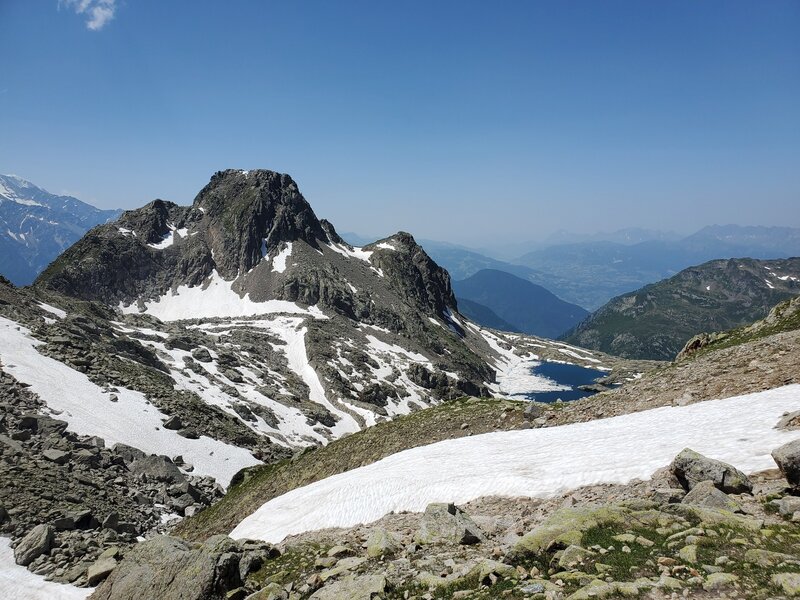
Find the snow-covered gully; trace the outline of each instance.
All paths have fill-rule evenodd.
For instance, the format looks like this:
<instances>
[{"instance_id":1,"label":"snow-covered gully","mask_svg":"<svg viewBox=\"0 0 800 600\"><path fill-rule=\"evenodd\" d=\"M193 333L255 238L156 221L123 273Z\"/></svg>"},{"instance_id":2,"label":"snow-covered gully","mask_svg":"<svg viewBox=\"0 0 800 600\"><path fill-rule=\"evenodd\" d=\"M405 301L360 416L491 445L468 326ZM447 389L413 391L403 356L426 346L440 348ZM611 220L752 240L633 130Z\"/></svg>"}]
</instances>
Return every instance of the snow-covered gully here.
<instances>
[{"instance_id":1,"label":"snow-covered gully","mask_svg":"<svg viewBox=\"0 0 800 600\"><path fill-rule=\"evenodd\" d=\"M685 447L733 464L748 473L776 466L770 455L771 450L800 436L798 432L785 432L774 428L784 412L797 409L800 402L800 385L795 384L772 390L720 400L713 400L682 407L665 407L616 417L550 428L493 433L444 441L395 454L375 463L316 482L269 501L244 520L230 534L235 538L254 538L276 543L290 535L330 527L345 527L371 522L393 511L422 511L429 502L464 502L489 495L544 497L581 486L604 483L625 483L637 478L647 479Z\"/></svg>"}]
</instances>

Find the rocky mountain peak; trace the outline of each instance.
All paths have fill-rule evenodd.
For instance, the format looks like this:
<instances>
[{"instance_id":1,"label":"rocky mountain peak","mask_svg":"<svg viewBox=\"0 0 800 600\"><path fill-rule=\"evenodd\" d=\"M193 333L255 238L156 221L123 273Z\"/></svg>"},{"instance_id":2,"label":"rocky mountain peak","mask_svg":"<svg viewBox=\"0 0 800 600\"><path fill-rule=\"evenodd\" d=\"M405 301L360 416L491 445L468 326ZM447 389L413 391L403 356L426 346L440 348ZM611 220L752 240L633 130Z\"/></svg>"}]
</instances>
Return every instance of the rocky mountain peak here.
<instances>
[{"instance_id":1,"label":"rocky mountain peak","mask_svg":"<svg viewBox=\"0 0 800 600\"><path fill-rule=\"evenodd\" d=\"M229 169L215 174L195 199L193 208L202 213L207 242L213 253L217 270L225 278L233 278L252 269L261 259L265 251L278 247L281 243L302 240L316 248L319 240L326 240L327 236L320 222L290 176L267 170L256 170L246 171Z\"/></svg>"},{"instance_id":2,"label":"rocky mountain peak","mask_svg":"<svg viewBox=\"0 0 800 600\"><path fill-rule=\"evenodd\" d=\"M419 305L433 308L439 316L449 309L456 310L457 304L452 289L449 273L435 262L415 240L410 233L400 231L394 235L366 246L364 250L373 251L371 262L393 282L402 282L406 296Z\"/></svg>"}]
</instances>

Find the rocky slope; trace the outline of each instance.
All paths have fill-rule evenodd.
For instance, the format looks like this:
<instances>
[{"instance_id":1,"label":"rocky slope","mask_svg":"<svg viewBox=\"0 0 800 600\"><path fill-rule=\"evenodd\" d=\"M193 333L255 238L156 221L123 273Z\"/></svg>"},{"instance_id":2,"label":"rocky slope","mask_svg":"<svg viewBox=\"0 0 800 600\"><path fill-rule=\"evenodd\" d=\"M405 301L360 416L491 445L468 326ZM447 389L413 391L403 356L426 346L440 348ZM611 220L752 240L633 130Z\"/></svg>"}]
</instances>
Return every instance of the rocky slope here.
<instances>
[{"instance_id":1,"label":"rocky slope","mask_svg":"<svg viewBox=\"0 0 800 600\"><path fill-rule=\"evenodd\" d=\"M733 259L713 261L687 269L670 278L616 298L591 315L562 338L570 343L630 358L671 360L692 336L702 332L732 329L764 317L775 304L800 293L800 258L776 260Z\"/></svg>"},{"instance_id":2,"label":"rocky slope","mask_svg":"<svg viewBox=\"0 0 800 600\"><path fill-rule=\"evenodd\" d=\"M44 268L92 227L115 219L122 212L118 210L100 210L73 197L52 194L24 179L11 175L0 175L0 273L17 285L29 285Z\"/></svg>"}]
</instances>

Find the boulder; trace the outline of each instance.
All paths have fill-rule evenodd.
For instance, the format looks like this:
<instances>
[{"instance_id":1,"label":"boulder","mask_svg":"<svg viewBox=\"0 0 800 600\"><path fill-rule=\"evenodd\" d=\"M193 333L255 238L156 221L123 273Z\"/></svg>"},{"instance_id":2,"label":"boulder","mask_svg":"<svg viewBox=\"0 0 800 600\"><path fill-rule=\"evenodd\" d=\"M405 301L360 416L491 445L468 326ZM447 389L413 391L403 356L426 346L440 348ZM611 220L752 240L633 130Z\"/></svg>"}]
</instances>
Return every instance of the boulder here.
<instances>
[{"instance_id":1,"label":"boulder","mask_svg":"<svg viewBox=\"0 0 800 600\"><path fill-rule=\"evenodd\" d=\"M94 586L108 577L118 564L114 557L101 557L87 569L87 581L90 586Z\"/></svg>"},{"instance_id":2,"label":"boulder","mask_svg":"<svg viewBox=\"0 0 800 600\"><path fill-rule=\"evenodd\" d=\"M686 495L681 502L684 504L689 504L718 509L727 510L733 512L741 512L740 506L726 494L715 487L713 481L704 481L695 485Z\"/></svg>"},{"instance_id":3,"label":"boulder","mask_svg":"<svg viewBox=\"0 0 800 600\"><path fill-rule=\"evenodd\" d=\"M800 411L795 411L786 414L781 418L776 426L777 429L786 430L794 430L800 428Z\"/></svg>"},{"instance_id":4,"label":"boulder","mask_svg":"<svg viewBox=\"0 0 800 600\"><path fill-rule=\"evenodd\" d=\"M45 524L36 525L19 543L14 550L16 564L26 566L41 555L50 551L53 546L55 539L55 530L51 525Z\"/></svg>"},{"instance_id":5,"label":"boulder","mask_svg":"<svg viewBox=\"0 0 800 600\"><path fill-rule=\"evenodd\" d=\"M65 464L69 461L70 457L70 453L55 449L47 449L42 452L42 456L47 460L55 463L59 465Z\"/></svg>"},{"instance_id":6,"label":"boulder","mask_svg":"<svg viewBox=\"0 0 800 600\"><path fill-rule=\"evenodd\" d=\"M239 560L236 544L225 536L214 536L202 544L192 544L171 536L158 536L134 546L103 583L90 596L90 600L140 600L144 598L157 598L161 600L222 600L228 592L241 586L238 564Z\"/></svg>"},{"instance_id":7,"label":"boulder","mask_svg":"<svg viewBox=\"0 0 800 600\"><path fill-rule=\"evenodd\" d=\"M772 456L786 479L792 488L796 490L800 490L800 439L788 443L772 451Z\"/></svg>"},{"instance_id":8,"label":"boulder","mask_svg":"<svg viewBox=\"0 0 800 600\"><path fill-rule=\"evenodd\" d=\"M185 477L178 467L166 456L152 455L136 459L129 466L129 470L135 475L145 475L149 478L164 482L173 483L181 483L185 481Z\"/></svg>"},{"instance_id":9,"label":"boulder","mask_svg":"<svg viewBox=\"0 0 800 600\"><path fill-rule=\"evenodd\" d=\"M209 350L203 347L192 349L191 354L194 359L200 362L209 363L213 360Z\"/></svg>"},{"instance_id":10,"label":"boulder","mask_svg":"<svg viewBox=\"0 0 800 600\"><path fill-rule=\"evenodd\" d=\"M630 526L632 522L630 509L618 506L604 506L600 507L566 507L558 510L532 531L523 536L517 541L512 550L512 554L520 557L530 555L536 555L553 548L565 548L571 545L581 545L584 532L597 527L606 526Z\"/></svg>"},{"instance_id":11,"label":"boulder","mask_svg":"<svg viewBox=\"0 0 800 600\"><path fill-rule=\"evenodd\" d=\"M41 434L45 437L51 433L62 433L69 424L64 421L58 420L48 416L35 414L28 414L21 417L19 424L20 428Z\"/></svg>"},{"instance_id":12,"label":"boulder","mask_svg":"<svg viewBox=\"0 0 800 600\"><path fill-rule=\"evenodd\" d=\"M148 456L144 452L136 448L121 443L117 443L112 448L113 452L127 465L132 463L136 460Z\"/></svg>"},{"instance_id":13,"label":"boulder","mask_svg":"<svg viewBox=\"0 0 800 600\"><path fill-rule=\"evenodd\" d=\"M382 575L375 574L371 575L355 576L352 575L326 585L311 595L309 600L372 600L376 595L383 594L386 587L386 578Z\"/></svg>"},{"instance_id":14,"label":"boulder","mask_svg":"<svg viewBox=\"0 0 800 600\"><path fill-rule=\"evenodd\" d=\"M690 449L686 448L677 455L673 461L670 468L672 472L684 488L689 491L697 484L704 481L711 481L715 487L723 492L737 494L752 491L752 484L746 475L734 467L726 463L706 457Z\"/></svg>"},{"instance_id":15,"label":"boulder","mask_svg":"<svg viewBox=\"0 0 800 600\"><path fill-rule=\"evenodd\" d=\"M784 594L789 597L800 597L800 573L781 573L772 575L771 581L774 586L781 589Z\"/></svg>"},{"instance_id":16,"label":"boulder","mask_svg":"<svg viewBox=\"0 0 800 600\"><path fill-rule=\"evenodd\" d=\"M369 557L391 556L399 551L401 547L399 540L392 534L384 529L379 528L372 531L366 542L366 552Z\"/></svg>"},{"instance_id":17,"label":"boulder","mask_svg":"<svg viewBox=\"0 0 800 600\"><path fill-rule=\"evenodd\" d=\"M466 514L453 504L443 503L433 503L428 505L422 518L420 527L414 538L419 544L442 543L473 544L485 541L485 536L479 528Z\"/></svg>"},{"instance_id":18,"label":"boulder","mask_svg":"<svg viewBox=\"0 0 800 600\"><path fill-rule=\"evenodd\" d=\"M176 415L169 417L163 424L163 428L170 430L174 430L176 431L183 428L183 424L180 418Z\"/></svg>"}]
</instances>

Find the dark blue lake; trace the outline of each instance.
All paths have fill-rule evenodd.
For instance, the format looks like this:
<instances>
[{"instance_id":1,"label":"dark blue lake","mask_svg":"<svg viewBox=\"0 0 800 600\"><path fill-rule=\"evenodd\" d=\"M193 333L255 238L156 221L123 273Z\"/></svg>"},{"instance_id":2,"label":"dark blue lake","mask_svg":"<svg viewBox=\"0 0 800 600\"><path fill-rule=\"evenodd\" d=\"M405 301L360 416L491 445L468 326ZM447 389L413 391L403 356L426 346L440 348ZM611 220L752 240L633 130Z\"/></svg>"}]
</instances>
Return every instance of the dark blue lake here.
<instances>
[{"instance_id":1,"label":"dark blue lake","mask_svg":"<svg viewBox=\"0 0 800 600\"><path fill-rule=\"evenodd\" d=\"M543 362L538 366L533 368L532 373L546 377L571 388L567 390L531 393L524 396L528 399L546 403L554 402L559 398L563 401L569 401L589 396L595 393L578 389L578 386L595 383L595 379L605 376L607 372L575 365L552 362Z\"/></svg>"}]
</instances>

